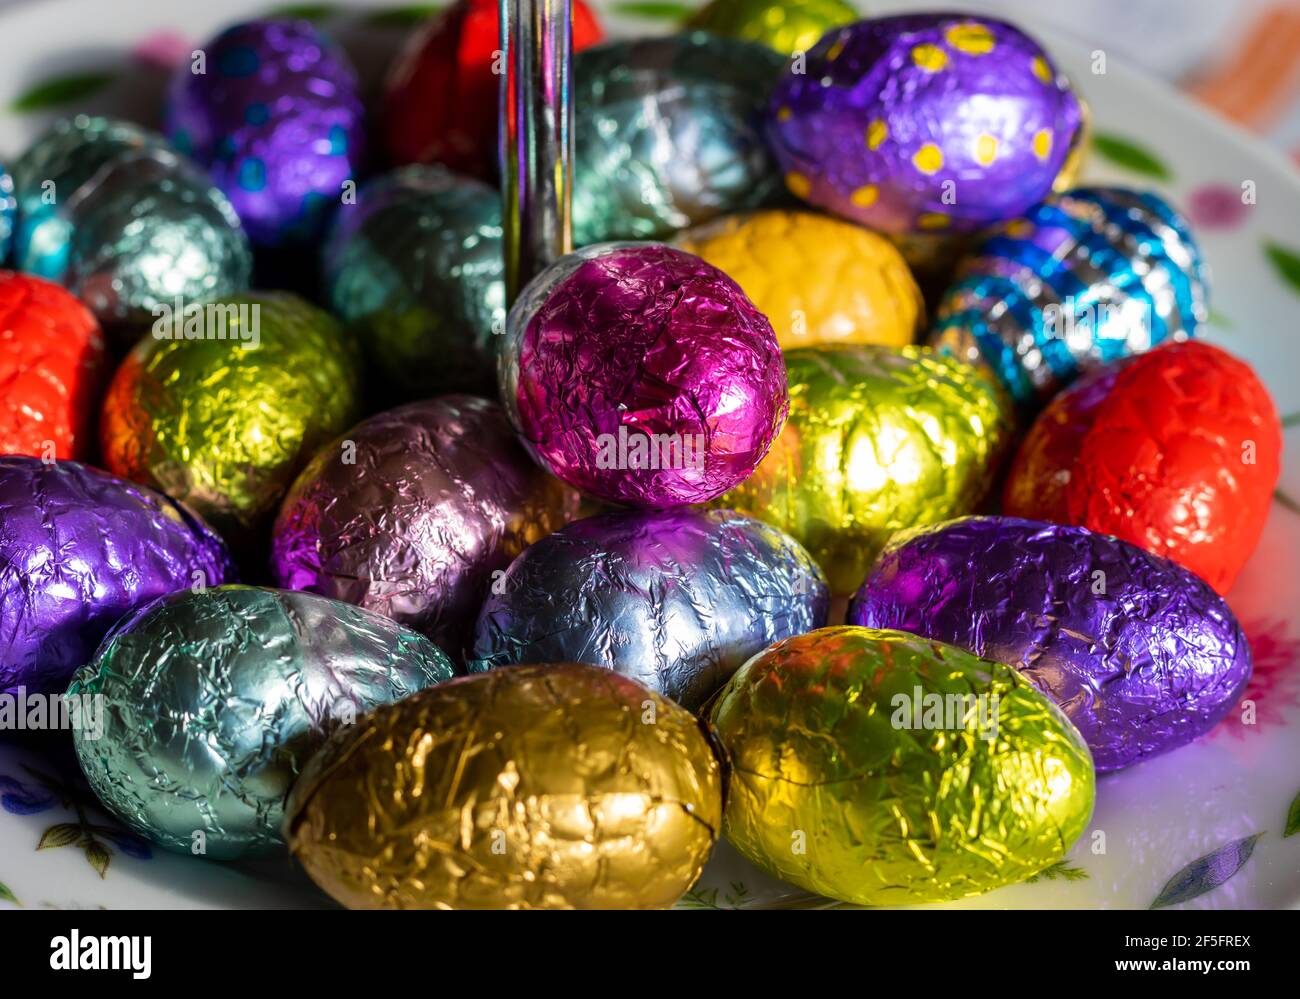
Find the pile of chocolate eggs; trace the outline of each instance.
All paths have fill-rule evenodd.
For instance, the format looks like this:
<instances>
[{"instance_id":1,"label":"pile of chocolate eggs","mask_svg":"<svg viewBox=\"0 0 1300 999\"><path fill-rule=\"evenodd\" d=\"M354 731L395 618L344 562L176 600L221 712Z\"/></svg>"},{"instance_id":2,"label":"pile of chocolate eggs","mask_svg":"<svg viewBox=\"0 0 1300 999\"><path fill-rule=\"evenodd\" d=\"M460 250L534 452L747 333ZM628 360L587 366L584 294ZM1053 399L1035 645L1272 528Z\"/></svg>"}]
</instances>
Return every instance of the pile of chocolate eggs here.
<instances>
[{"instance_id":1,"label":"pile of chocolate eggs","mask_svg":"<svg viewBox=\"0 0 1300 999\"><path fill-rule=\"evenodd\" d=\"M160 134L126 121L78 116L56 123L0 176L0 309L0 694L24 689L100 700L104 725L71 732L78 761L104 809L154 845L216 861L292 854L327 895L350 907L665 908L691 889L720 837L760 869L822 897L869 905L952 900L1028 879L1061 860L1089 826L1101 774L1135 765L1203 736L1236 705L1251 674L1251 652L1224 596L1259 541L1281 465L1282 431L1267 389L1241 360L1195 338L1208 315L1208 271L1185 219L1154 191L1073 186L1089 115L1049 53L1015 25L960 13L858 19L841 0L711 3L675 36L606 42L596 14L575 4L575 250L507 301L495 149L496 0L459 0L413 34L376 108L367 106L345 51L316 24L274 17L229 26L174 70ZM283 271L285 255L312 262L307 280Z\"/></svg>"}]
</instances>

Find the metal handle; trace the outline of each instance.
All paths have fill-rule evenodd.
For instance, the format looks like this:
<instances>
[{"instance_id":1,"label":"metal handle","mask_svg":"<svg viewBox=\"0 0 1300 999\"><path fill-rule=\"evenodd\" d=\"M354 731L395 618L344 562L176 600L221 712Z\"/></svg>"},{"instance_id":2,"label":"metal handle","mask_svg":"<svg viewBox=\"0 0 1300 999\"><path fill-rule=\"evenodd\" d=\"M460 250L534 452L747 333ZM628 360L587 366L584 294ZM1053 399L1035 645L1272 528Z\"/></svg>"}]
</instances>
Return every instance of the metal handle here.
<instances>
[{"instance_id":1,"label":"metal handle","mask_svg":"<svg viewBox=\"0 0 1300 999\"><path fill-rule=\"evenodd\" d=\"M500 90L501 154L507 297L511 303L531 278L572 248L571 211L573 148L572 39L571 0L500 0L500 45L506 69Z\"/></svg>"}]
</instances>

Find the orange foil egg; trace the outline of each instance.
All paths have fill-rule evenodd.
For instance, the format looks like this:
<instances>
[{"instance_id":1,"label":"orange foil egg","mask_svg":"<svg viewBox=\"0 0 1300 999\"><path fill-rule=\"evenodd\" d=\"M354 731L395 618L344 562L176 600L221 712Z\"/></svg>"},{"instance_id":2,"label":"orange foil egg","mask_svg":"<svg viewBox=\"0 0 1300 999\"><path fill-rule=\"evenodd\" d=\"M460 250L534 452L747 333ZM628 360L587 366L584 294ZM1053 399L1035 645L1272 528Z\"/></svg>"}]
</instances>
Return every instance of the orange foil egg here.
<instances>
[{"instance_id":1,"label":"orange foil egg","mask_svg":"<svg viewBox=\"0 0 1300 999\"><path fill-rule=\"evenodd\" d=\"M1173 343L1097 372L1056 397L1033 424L1015 460L1004 492L1004 512L1012 516L1074 524L1115 536L1189 567L1221 593L1227 592L1258 544L1280 473L1282 433L1273 399L1250 367L1222 349L1200 341Z\"/></svg>"}]
</instances>

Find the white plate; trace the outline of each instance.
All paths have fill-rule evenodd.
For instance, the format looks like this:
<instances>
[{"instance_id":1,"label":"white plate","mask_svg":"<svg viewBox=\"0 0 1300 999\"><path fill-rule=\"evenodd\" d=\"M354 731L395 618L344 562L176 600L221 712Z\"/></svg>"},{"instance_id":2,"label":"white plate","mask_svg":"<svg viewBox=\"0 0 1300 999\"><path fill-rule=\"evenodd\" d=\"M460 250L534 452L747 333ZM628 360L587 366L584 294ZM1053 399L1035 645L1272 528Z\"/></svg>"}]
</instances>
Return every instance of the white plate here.
<instances>
[{"instance_id":1,"label":"white plate","mask_svg":"<svg viewBox=\"0 0 1300 999\"><path fill-rule=\"evenodd\" d=\"M1235 714L1196 744L1101 781L1093 824L1067 861L1033 882L954 904L963 907L1148 907L1174 882L1190 908L1300 907L1300 835L1283 836L1300 788L1300 511L1285 496L1300 498L1300 463L1288 452L1280 493L1258 552L1229 598L1255 646L1255 676L1246 696L1256 704L1257 725L1244 726ZM1104 152L1092 157L1085 180L1154 187L1191 212L1214 275L1212 337L1256 366L1290 421L1289 442L1294 449L1300 404L1300 343L1294 320L1300 305L1300 181L1282 157L1108 57L1104 74L1094 73L1095 55L1047 31L1035 29L1090 101ZM101 813L55 759L32 750L0 747L0 905L79 907L276 907L330 904L287 862L238 867L146 850ZM158 67L234 20L265 13L273 4L251 0L134 0L130 4L92 0L26 2L0 12L0 157L12 159L52 117L76 111L109 112L156 123L166 70ZM755 871L723 845L684 906L723 907L819 903ZM330 17L325 26L342 35L372 88L404 31L374 14L390 5L371 1ZM614 34L667 30L665 19L617 14L605 19ZM19 113L10 105L39 86L69 97L57 107ZM1256 205L1242 206L1240 192L1247 181L1255 186ZM1281 251L1292 253L1290 282ZM872 2L874 12L901 5Z\"/></svg>"}]
</instances>

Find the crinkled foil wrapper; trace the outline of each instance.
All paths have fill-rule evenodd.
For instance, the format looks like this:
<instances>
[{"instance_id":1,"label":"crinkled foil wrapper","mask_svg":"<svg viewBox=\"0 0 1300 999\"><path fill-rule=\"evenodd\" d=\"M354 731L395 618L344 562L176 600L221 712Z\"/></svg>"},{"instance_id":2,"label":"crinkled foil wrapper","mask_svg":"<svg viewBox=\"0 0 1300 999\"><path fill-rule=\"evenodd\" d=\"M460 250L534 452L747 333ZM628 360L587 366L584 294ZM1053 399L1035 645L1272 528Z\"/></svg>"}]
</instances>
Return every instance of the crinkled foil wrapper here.
<instances>
[{"instance_id":1,"label":"crinkled foil wrapper","mask_svg":"<svg viewBox=\"0 0 1300 999\"><path fill-rule=\"evenodd\" d=\"M500 152L498 141L499 94L500 0L457 0L423 22L422 26L409 35L386 79L380 115L381 135L389 163L438 162L461 174L487 179L498 175ZM572 49L575 53L603 40L604 34L591 8L580 0L571 4Z\"/></svg>"},{"instance_id":2,"label":"crinkled foil wrapper","mask_svg":"<svg viewBox=\"0 0 1300 999\"><path fill-rule=\"evenodd\" d=\"M137 328L153 323L159 307L174 308L177 300L193 301L240 292L248 288L253 261L248 239L231 204L203 171L171 149L162 137L126 121L80 116L55 122L13 166L19 220L14 251L16 265L23 270L63 284L87 304L103 324Z\"/></svg>"},{"instance_id":3,"label":"crinkled foil wrapper","mask_svg":"<svg viewBox=\"0 0 1300 999\"><path fill-rule=\"evenodd\" d=\"M805 550L788 536L758 521L726 511L677 510L664 512L621 511L578 521L525 549L490 593L476 623L472 672L521 663L588 662L627 676L696 712L742 663L772 643L825 625L831 599L823 574Z\"/></svg>"},{"instance_id":4,"label":"crinkled foil wrapper","mask_svg":"<svg viewBox=\"0 0 1300 999\"><path fill-rule=\"evenodd\" d=\"M687 711L616 673L579 664L513 667L453 681L372 713L357 725L339 733L313 758L291 794L284 829L292 851L312 878L333 897L351 908L667 908L695 882L720 832L723 800L723 770L701 723Z\"/></svg>"},{"instance_id":5,"label":"crinkled foil wrapper","mask_svg":"<svg viewBox=\"0 0 1300 999\"><path fill-rule=\"evenodd\" d=\"M1021 214L1050 193L1076 143L1083 115L1069 82L1035 41L1007 22L961 14L932 13L868 19L826 34L807 56L806 65L792 65L773 91L768 107L767 134L790 190L802 200L879 231L900 236L971 233L1002 219Z\"/></svg>"},{"instance_id":6,"label":"crinkled foil wrapper","mask_svg":"<svg viewBox=\"0 0 1300 999\"><path fill-rule=\"evenodd\" d=\"M273 531L271 565L278 585L312 591L381 613L431 637L458 661L469 640L473 620L490 587L523 549L561 527L577 510L577 495L530 461L497 404L470 396L448 396L404 406L369 418L320 450L305 468L286 497Z\"/></svg>"},{"instance_id":7,"label":"crinkled foil wrapper","mask_svg":"<svg viewBox=\"0 0 1300 999\"><path fill-rule=\"evenodd\" d=\"M829 342L868 343L902 346L914 342L924 326L924 304L921 292L900 252L886 238L856 225L812 212L774 209L725 217L684 233L675 244L713 264L738 283L760 311L770 320L783 350Z\"/></svg>"},{"instance_id":8,"label":"crinkled foil wrapper","mask_svg":"<svg viewBox=\"0 0 1300 999\"><path fill-rule=\"evenodd\" d=\"M331 316L290 293L265 292L216 300L223 313L203 313L197 328L207 339L183 339L189 319L180 318L164 330L168 339L145 335L118 368L102 406L101 444L105 465L116 474L154 486L191 506L233 539L248 535L270 519L297 472L320 446L349 425L359 413L360 352Z\"/></svg>"},{"instance_id":9,"label":"crinkled foil wrapper","mask_svg":"<svg viewBox=\"0 0 1300 999\"><path fill-rule=\"evenodd\" d=\"M211 170L215 182L229 197L255 244L267 246L301 245L319 236L344 193L344 185L355 179L365 158L365 120L357 77L342 49L308 20L250 20L228 28L204 45L205 73L194 73L192 59L186 58L176 68L170 85L166 114L168 135L178 148Z\"/></svg>"},{"instance_id":10,"label":"crinkled foil wrapper","mask_svg":"<svg viewBox=\"0 0 1300 999\"><path fill-rule=\"evenodd\" d=\"M994 385L965 363L920 347L898 348L836 344L787 352L791 414L771 452L750 478L718 500L718 505L753 515L789 533L809 550L825 571L835 596L847 596L855 590L880 549L895 531L972 512L989 489L1011 437L1010 404Z\"/></svg>"},{"instance_id":11,"label":"crinkled foil wrapper","mask_svg":"<svg viewBox=\"0 0 1300 999\"><path fill-rule=\"evenodd\" d=\"M904 535L884 552L849 608L848 623L907 631L1015 666L1061 707L1087 740L1099 772L1115 770L1176 748L1209 731L1238 702L1252 671L1248 643L1229 607L1205 582L1185 568L1121 541L1080 528L1005 517L974 517Z\"/></svg>"},{"instance_id":12,"label":"crinkled foil wrapper","mask_svg":"<svg viewBox=\"0 0 1300 999\"><path fill-rule=\"evenodd\" d=\"M47 463L32 457L4 456L0 458L0 602L0 692L24 687L33 692L62 692L75 670L90 661L100 640L123 615L164 594L194 586L215 586L235 579L233 566L222 540L190 511L162 494L71 461Z\"/></svg>"},{"instance_id":13,"label":"crinkled foil wrapper","mask_svg":"<svg viewBox=\"0 0 1300 999\"><path fill-rule=\"evenodd\" d=\"M636 507L661 508L709 501L746 478L764 457L781 427L787 410L785 366L772 326L728 276L695 256L660 244L601 244L561 258L528 285L510 311L497 362L501 396L511 420L540 463L563 480L597 498Z\"/></svg>"},{"instance_id":14,"label":"crinkled foil wrapper","mask_svg":"<svg viewBox=\"0 0 1300 999\"><path fill-rule=\"evenodd\" d=\"M228 586L164 597L124 620L105 640L94 661L78 672L67 696L102 697L103 731L74 730L74 745L86 777L103 804L138 834L168 850L218 859L239 859L279 853L285 798L308 759L334 729L350 726L368 711L452 677L452 663L428 640L381 616L314 595L243 586Z\"/></svg>"},{"instance_id":15,"label":"crinkled foil wrapper","mask_svg":"<svg viewBox=\"0 0 1300 999\"><path fill-rule=\"evenodd\" d=\"M780 175L762 136L762 106L785 62L766 46L694 32L663 37L605 43L580 53L574 58L575 141L572 219L576 246L615 240L661 238L730 212L760 207L781 197Z\"/></svg>"},{"instance_id":16,"label":"crinkled foil wrapper","mask_svg":"<svg viewBox=\"0 0 1300 999\"><path fill-rule=\"evenodd\" d=\"M855 7L844 0L712 0L689 19L686 26L713 34L762 44L787 57L809 51L829 29L854 22L861 16Z\"/></svg>"},{"instance_id":17,"label":"crinkled foil wrapper","mask_svg":"<svg viewBox=\"0 0 1300 999\"><path fill-rule=\"evenodd\" d=\"M1003 223L966 261L940 303L929 342L992 369L1024 409L1036 408L1085 370L1145 351L1162 342L1184 340L1195 335L1208 316L1208 271L1186 220L1156 194L1115 187L1075 188L1034 207L1024 217Z\"/></svg>"},{"instance_id":18,"label":"crinkled foil wrapper","mask_svg":"<svg viewBox=\"0 0 1300 999\"><path fill-rule=\"evenodd\" d=\"M92 423L107 376L110 363L98 322L79 300L57 285L29 275L0 270L0 327L4 350L0 350L0 454L21 454L62 459L85 457L93 441Z\"/></svg>"},{"instance_id":19,"label":"crinkled foil wrapper","mask_svg":"<svg viewBox=\"0 0 1300 999\"><path fill-rule=\"evenodd\" d=\"M14 186L12 177L5 168L4 164L0 162L0 266L7 262L13 234L16 211L16 201L14 197Z\"/></svg>"},{"instance_id":20,"label":"crinkled foil wrapper","mask_svg":"<svg viewBox=\"0 0 1300 999\"><path fill-rule=\"evenodd\" d=\"M1187 567L1225 594L1259 543L1281 471L1282 429L1273 400L1250 366L1203 340L1166 344L1144 355L1095 371L1055 397L1034 423L1019 450L1006 483L1002 512L1013 516L1075 524L1122 539ZM1243 461L1243 445L1252 443L1252 461Z\"/></svg>"},{"instance_id":21,"label":"crinkled foil wrapper","mask_svg":"<svg viewBox=\"0 0 1300 999\"><path fill-rule=\"evenodd\" d=\"M421 398L447 391L491 392L495 390L495 336L504 332L506 316L500 192L478 181L458 177L440 167L413 166L394 171L363 186L355 203L342 205L325 246L323 264L327 299L333 312L355 331L367 354L370 368L382 377L388 389L408 398Z\"/></svg>"},{"instance_id":22,"label":"crinkled foil wrapper","mask_svg":"<svg viewBox=\"0 0 1300 999\"><path fill-rule=\"evenodd\" d=\"M1088 749L1063 714L1010 667L898 631L836 626L789 639L748 661L729 682L713 705L711 719L733 767L728 789L725 829L728 840L758 867L811 891L858 904L885 905L952 900L1025 880L1061 859L1087 827L1094 804L1095 776ZM934 699L943 699L944 715L931 710Z\"/></svg>"}]
</instances>

